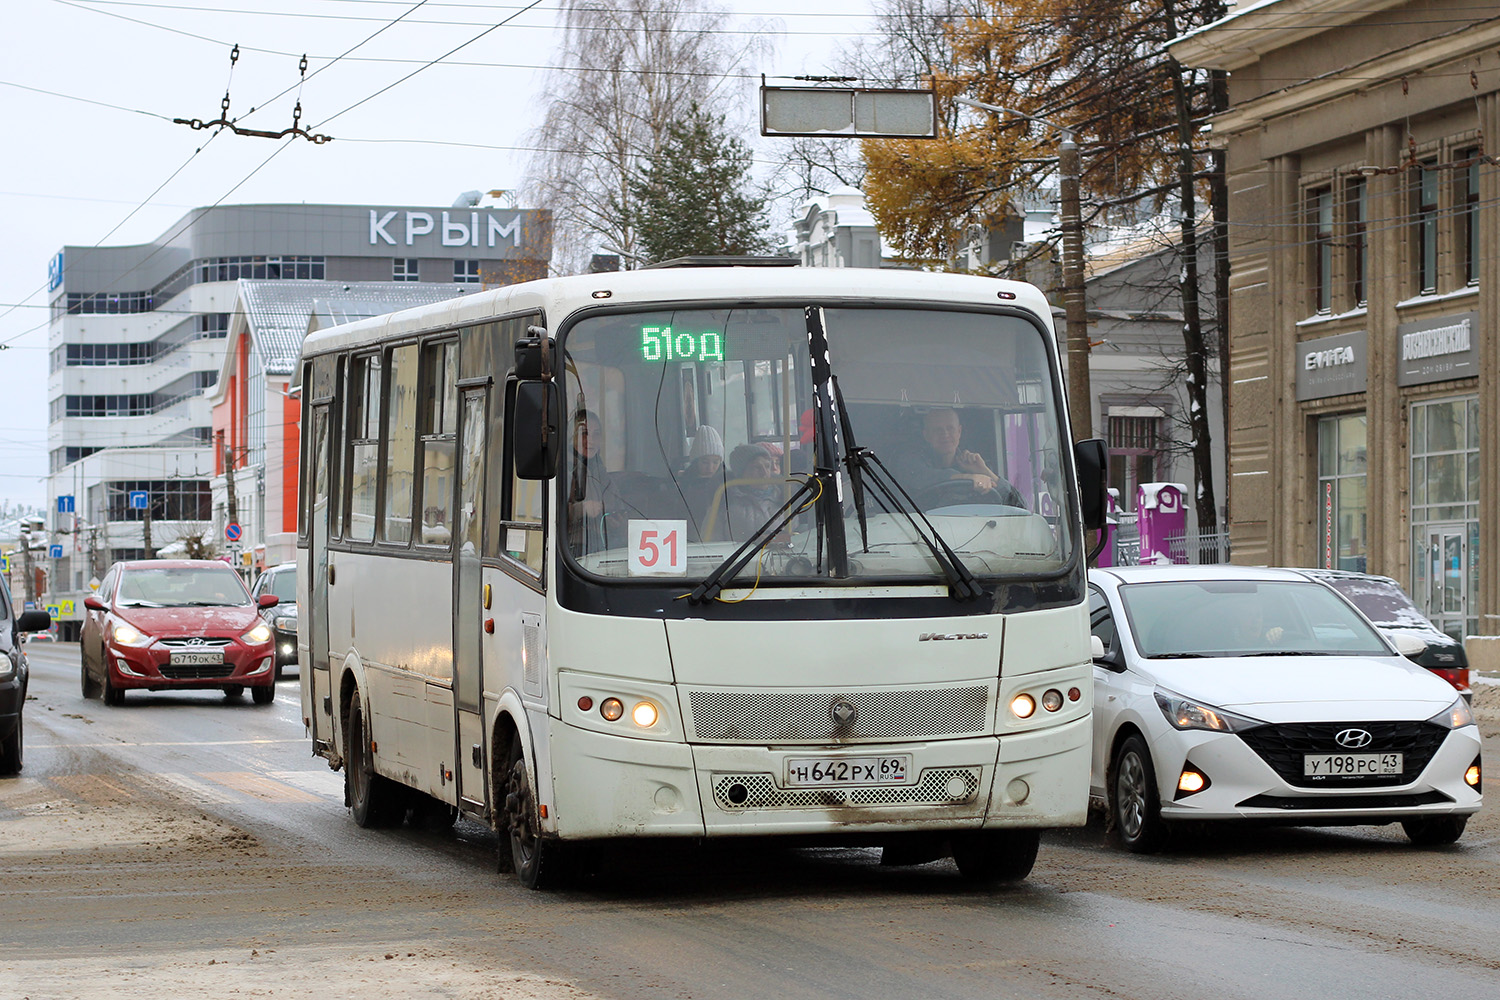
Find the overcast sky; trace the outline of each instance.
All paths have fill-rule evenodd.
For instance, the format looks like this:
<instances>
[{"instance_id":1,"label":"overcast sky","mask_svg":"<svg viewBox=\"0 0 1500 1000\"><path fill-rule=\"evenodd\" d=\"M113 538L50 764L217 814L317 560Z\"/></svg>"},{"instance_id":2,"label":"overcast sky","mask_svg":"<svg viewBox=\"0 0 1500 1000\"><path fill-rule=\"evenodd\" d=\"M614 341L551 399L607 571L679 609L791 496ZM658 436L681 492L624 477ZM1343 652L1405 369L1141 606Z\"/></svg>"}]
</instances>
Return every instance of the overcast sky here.
<instances>
[{"instance_id":1,"label":"overcast sky","mask_svg":"<svg viewBox=\"0 0 1500 1000\"><path fill-rule=\"evenodd\" d=\"M154 0L5 0L5 30L0 33L0 216L0 501L46 505L47 321L45 286L48 262L62 246L123 245L153 241L194 206L289 202L447 206L463 191L513 188L522 183L526 138L545 105L545 72L553 58L558 0L544 0L526 11L527 0L429 2L331 66L331 61L415 6L417 0ZM722 0L741 24L758 21L772 25L775 57L759 70L773 76L828 72L825 54L868 28L869 0ZM332 143L278 142L189 129L171 118L215 120L227 85L241 126L275 131L290 126L302 53L309 56L309 80L301 87L302 127L336 137ZM514 19L403 83L398 80L509 17ZM746 121L753 121L754 81L745 81ZM241 53L230 78L229 50L236 43Z\"/></svg>"}]
</instances>

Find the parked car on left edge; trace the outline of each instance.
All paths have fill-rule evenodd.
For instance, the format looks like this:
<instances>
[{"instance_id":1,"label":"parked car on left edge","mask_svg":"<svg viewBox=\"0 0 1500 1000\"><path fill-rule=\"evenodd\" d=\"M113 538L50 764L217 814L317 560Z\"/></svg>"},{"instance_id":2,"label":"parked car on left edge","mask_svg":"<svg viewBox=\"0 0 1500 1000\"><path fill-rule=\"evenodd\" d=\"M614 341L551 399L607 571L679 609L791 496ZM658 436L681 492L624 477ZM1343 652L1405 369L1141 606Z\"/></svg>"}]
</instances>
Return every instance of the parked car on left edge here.
<instances>
[{"instance_id":1,"label":"parked car on left edge","mask_svg":"<svg viewBox=\"0 0 1500 1000\"><path fill-rule=\"evenodd\" d=\"M29 670L23 647L24 633L42 631L51 627L50 615L46 611L32 610L16 615L5 578L0 575L0 775L13 775L21 772L23 761L23 711L29 677Z\"/></svg>"},{"instance_id":2,"label":"parked car on left edge","mask_svg":"<svg viewBox=\"0 0 1500 1000\"><path fill-rule=\"evenodd\" d=\"M127 689L220 689L231 699L249 688L256 704L269 704L275 697L272 629L260 618L260 608L274 606L278 599L272 594L253 600L240 577L224 562L208 560L144 560L118 562L106 573L97 594L85 599L86 614L80 638L81 684L84 698L103 697L107 705L122 705Z\"/></svg>"}]
</instances>

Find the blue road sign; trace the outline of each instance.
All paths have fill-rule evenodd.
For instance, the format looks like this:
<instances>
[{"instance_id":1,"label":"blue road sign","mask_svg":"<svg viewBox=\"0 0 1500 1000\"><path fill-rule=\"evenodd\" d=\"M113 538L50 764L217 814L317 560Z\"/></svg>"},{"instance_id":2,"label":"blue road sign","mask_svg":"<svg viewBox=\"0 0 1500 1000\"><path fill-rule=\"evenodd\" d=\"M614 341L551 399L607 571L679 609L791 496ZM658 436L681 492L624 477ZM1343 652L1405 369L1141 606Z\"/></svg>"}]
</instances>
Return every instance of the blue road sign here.
<instances>
[{"instance_id":1,"label":"blue road sign","mask_svg":"<svg viewBox=\"0 0 1500 1000\"><path fill-rule=\"evenodd\" d=\"M228 541L233 542L237 542L241 540L242 536L242 529L240 525L236 523L228 523L225 528L225 536Z\"/></svg>"},{"instance_id":2,"label":"blue road sign","mask_svg":"<svg viewBox=\"0 0 1500 1000\"><path fill-rule=\"evenodd\" d=\"M59 495L57 499L57 513L73 513L75 510L75 499L73 495Z\"/></svg>"},{"instance_id":3,"label":"blue road sign","mask_svg":"<svg viewBox=\"0 0 1500 1000\"><path fill-rule=\"evenodd\" d=\"M128 494L128 505L130 509L146 509L149 504L149 493L145 491L130 491Z\"/></svg>"},{"instance_id":4,"label":"blue road sign","mask_svg":"<svg viewBox=\"0 0 1500 1000\"><path fill-rule=\"evenodd\" d=\"M49 556L55 559L63 557L63 546L60 544L55 544L50 546L49 551Z\"/></svg>"}]
</instances>

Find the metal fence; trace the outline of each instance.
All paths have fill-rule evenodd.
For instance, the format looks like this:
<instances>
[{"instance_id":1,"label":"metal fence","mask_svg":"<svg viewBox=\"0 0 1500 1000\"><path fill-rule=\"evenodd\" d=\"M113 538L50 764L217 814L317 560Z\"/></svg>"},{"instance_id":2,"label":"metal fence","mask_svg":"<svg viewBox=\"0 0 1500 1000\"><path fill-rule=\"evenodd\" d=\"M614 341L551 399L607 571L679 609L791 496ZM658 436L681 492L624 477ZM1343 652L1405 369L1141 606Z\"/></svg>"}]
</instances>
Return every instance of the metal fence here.
<instances>
[{"instance_id":1,"label":"metal fence","mask_svg":"<svg viewBox=\"0 0 1500 1000\"><path fill-rule=\"evenodd\" d=\"M1168 550L1172 563L1196 565L1223 564L1230 562L1230 539L1227 531L1205 534L1189 531L1167 537ZM1141 548L1139 531L1134 514L1118 514L1111 534L1110 549L1112 556L1111 564L1117 566L1139 565L1141 560Z\"/></svg>"}]
</instances>

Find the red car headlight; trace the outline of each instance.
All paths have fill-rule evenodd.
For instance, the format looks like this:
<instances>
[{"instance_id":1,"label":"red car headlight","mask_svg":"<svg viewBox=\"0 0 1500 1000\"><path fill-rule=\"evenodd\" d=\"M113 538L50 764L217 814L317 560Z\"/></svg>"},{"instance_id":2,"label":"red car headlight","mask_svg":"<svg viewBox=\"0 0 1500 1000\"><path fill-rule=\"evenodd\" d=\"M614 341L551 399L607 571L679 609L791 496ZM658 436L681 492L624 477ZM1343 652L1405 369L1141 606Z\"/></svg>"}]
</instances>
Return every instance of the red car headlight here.
<instances>
[{"instance_id":1,"label":"red car headlight","mask_svg":"<svg viewBox=\"0 0 1500 1000\"><path fill-rule=\"evenodd\" d=\"M118 645L132 647L142 647L148 645L153 641L151 637L143 633L130 624L122 622L115 625L111 634L112 641Z\"/></svg>"},{"instance_id":2,"label":"red car headlight","mask_svg":"<svg viewBox=\"0 0 1500 1000\"><path fill-rule=\"evenodd\" d=\"M270 629L263 621L254 626L240 637L242 642L249 644L260 644L269 641L272 634Z\"/></svg>"}]
</instances>

